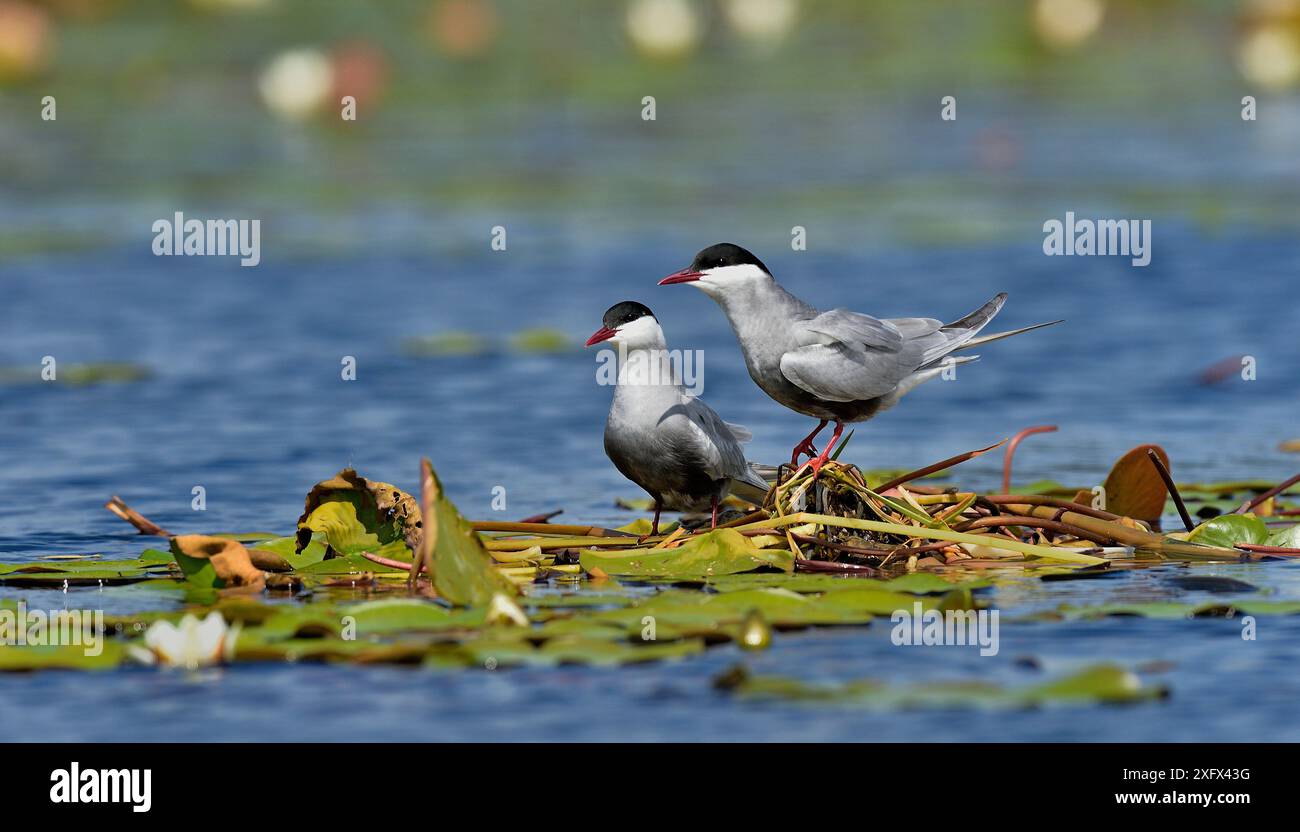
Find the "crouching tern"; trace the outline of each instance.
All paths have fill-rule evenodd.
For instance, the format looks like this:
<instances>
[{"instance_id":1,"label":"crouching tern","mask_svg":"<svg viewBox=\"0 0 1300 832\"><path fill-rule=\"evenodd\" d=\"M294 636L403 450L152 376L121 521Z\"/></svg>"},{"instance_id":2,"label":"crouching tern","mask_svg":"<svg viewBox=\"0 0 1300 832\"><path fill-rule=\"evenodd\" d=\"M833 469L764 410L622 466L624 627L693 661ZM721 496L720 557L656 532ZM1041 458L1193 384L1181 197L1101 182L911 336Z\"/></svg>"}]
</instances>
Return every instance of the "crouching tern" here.
<instances>
[{"instance_id":1,"label":"crouching tern","mask_svg":"<svg viewBox=\"0 0 1300 832\"><path fill-rule=\"evenodd\" d=\"M748 465L741 445L752 437L746 428L724 422L705 402L687 393L675 372L661 327L649 307L627 300L605 311L602 327L586 341L586 347L605 342L618 348L619 358L617 381L604 433L604 445L607 455L621 473L649 493L655 506L652 534L657 534L661 510L693 511L712 510L712 527L716 527L719 501L730 491L759 504L765 499L769 485Z\"/></svg>"},{"instance_id":2,"label":"crouching tern","mask_svg":"<svg viewBox=\"0 0 1300 832\"><path fill-rule=\"evenodd\" d=\"M660 285L691 283L720 305L738 339L750 377L774 400L792 410L820 420L818 426L794 448L790 465L796 468L800 454L808 454L813 470L818 472L842 434L844 423L865 421L894 406L904 394L953 365L977 360L977 355L954 357L953 353L1060 322L1051 322L979 337L975 337L1001 309L1008 295L1001 293L969 315L947 324L932 318L879 319L842 308L821 312L788 292L775 281L767 267L750 252L734 244L720 243L699 251L691 265L661 280ZM819 455L812 441L830 420L836 423L831 440Z\"/></svg>"}]
</instances>

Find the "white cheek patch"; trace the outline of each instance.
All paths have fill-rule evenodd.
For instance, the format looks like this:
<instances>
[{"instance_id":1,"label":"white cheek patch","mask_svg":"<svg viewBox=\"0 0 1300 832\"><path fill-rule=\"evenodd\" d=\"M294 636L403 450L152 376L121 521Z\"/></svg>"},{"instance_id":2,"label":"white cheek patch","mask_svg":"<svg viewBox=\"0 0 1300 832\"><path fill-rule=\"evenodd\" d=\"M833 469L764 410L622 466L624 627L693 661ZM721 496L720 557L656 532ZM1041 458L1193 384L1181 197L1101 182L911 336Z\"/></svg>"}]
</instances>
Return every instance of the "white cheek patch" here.
<instances>
[{"instance_id":1,"label":"white cheek patch","mask_svg":"<svg viewBox=\"0 0 1300 832\"><path fill-rule=\"evenodd\" d=\"M764 272L756 266L749 264L742 264L711 269L706 272L706 280L711 283L724 288L760 279L764 276Z\"/></svg>"},{"instance_id":2,"label":"white cheek patch","mask_svg":"<svg viewBox=\"0 0 1300 832\"><path fill-rule=\"evenodd\" d=\"M662 332L656 320L650 316L645 316L627 324L620 326L615 341L634 348L639 346L658 343L662 337Z\"/></svg>"}]
</instances>

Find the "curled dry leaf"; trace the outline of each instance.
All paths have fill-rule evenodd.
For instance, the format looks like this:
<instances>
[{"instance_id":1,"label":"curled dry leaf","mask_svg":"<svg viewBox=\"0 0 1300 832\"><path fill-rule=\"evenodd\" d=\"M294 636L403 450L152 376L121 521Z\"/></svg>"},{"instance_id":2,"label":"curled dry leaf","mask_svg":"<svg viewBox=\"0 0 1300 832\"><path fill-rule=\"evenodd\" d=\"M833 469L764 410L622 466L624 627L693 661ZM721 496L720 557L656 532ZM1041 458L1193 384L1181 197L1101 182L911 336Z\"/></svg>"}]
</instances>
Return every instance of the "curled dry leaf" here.
<instances>
[{"instance_id":1,"label":"curled dry leaf","mask_svg":"<svg viewBox=\"0 0 1300 832\"><path fill-rule=\"evenodd\" d=\"M359 475L351 468L346 468L330 479L320 482L311 489L306 498L304 511L298 520L297 550L301 551L309 544L314 533L323 533L335 553L350 554L364 550L374 551L393 541L401 540L410 551L415 552L422 535L421 512L414 497L387 483L369 480Z\"/></svg>"},{"instance_id":2,"label":"curled dry leaf","mask_svg":"<svg viewBox=\"0 0 1300 832\"><path fill-rule=\"evenodd\" d=\"M174 537L170 541L171 552L188 580L199 586L220 588L236 586L262 588L265 584L265 574L254 565L246 548L238 542L230 539L200 535L183 535Z\"/></svg>"}]
</instances>

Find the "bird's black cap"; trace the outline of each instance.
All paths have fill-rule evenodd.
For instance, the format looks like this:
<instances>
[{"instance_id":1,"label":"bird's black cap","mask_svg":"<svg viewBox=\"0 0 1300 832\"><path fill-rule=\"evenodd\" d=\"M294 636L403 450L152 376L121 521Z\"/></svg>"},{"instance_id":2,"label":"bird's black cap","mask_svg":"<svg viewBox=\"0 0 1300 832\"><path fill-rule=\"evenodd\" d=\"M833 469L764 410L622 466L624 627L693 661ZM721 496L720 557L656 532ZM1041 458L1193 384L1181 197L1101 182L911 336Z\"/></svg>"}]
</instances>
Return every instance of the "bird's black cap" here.
<instances>
[{"instance_id":1,"label":"bird's black cap","mask_svg":"<svg viewBox=\"0 0 1300 832\"><path fill-rule=\"evenodd\" d=\"M603 316L603 326L609 329L614 329L646 316L654 317L652 311L641 303L633 301L623 301L609 308Z\"/></svg>"},{"instance_id":2,"label":"bird's black cap","mask_svg":"<svg viewBox=\"0 0 1300 832\"><path fill-rule=\"evenodd\" d=\"M743 265L755 265L764 272L770 275L769 271L763 262L746 249L731 243L718 243L701 250L696 256L691 265L692 271L701 271L728 266Z\"/></svg>"}]
</instances>

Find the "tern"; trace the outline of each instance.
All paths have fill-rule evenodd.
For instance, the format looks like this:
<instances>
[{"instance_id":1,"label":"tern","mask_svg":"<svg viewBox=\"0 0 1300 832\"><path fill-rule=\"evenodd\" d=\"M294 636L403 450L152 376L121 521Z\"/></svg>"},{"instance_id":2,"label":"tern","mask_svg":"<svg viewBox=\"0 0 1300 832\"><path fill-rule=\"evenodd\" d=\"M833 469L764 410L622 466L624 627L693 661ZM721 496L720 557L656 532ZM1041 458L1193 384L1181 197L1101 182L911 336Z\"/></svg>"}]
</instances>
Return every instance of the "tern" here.
<instances>
[{"instance_id":1,"label":"tern","mask_svg":"<svg viewBox=\"0 0 1300 832\"><path fill-rule=\"evenodd\" d=\"M688 283L700 289L721 306L739 342L750 377L769 396L789 409L820 420L816 428L793 449L791 467L796 468L800 454L808 454L813 471L818 472L842 434L844 424L867 420L894 406L903 395L951 366L976 360L979 355L952 356L956 352L1050 325L1057 321L976 337L1001 309L1008 295L1001 293L967 316L947 324L932 318L879 319L842 308L822 312L789 293L775 281L767 267L749 251L731 243L720 243L701 250L690 265L661 280L658 285ZM812 442L830 421L836 422L832 438L819 455Z\"/></svg>"},{"instance_id":2,"label":"tern","mask_svg":"<svg viewBox=\"0 0 1300 832\"><path fill-rule=\"evenodd\" d=\"M748 465L741 445L752 438L745 427L724 422L705 402L686 393L674 368L661 326L649 308L632 300L616 304L604 313L603 325L585 342L588 347L605 342L620 350L617 382L604 433L604 447L609 458L623 475L644 489L654 500L655 512L651 535L657 534L661 510L691 511L712 510L712 527L716 527L719 501L730 491L760 504L766 496L769 485Z\"/></svg>"}]
</instances>

